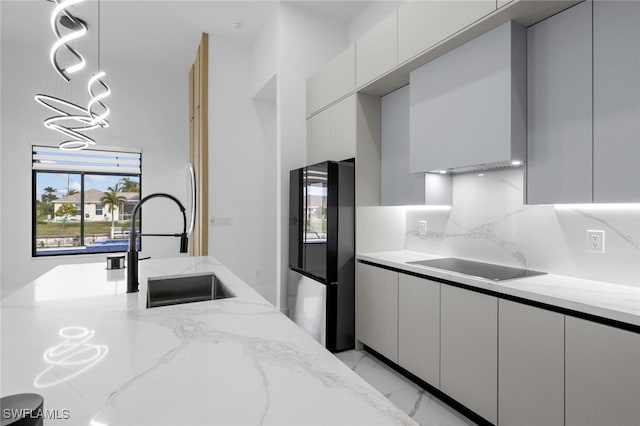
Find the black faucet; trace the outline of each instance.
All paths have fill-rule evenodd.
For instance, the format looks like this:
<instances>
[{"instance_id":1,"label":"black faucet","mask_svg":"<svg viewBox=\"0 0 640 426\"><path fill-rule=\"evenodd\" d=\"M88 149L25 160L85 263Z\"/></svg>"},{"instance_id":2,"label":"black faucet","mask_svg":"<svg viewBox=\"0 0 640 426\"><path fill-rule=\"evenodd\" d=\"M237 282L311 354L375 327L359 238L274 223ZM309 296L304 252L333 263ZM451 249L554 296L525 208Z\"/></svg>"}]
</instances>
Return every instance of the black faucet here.
<instances>
[{"instance_id":1,"label":"black faucet","mask_svg":"<svg viewBox=\"0 0 640 426\"><path fill-rule=\"evenodd\" d=\"M179 207L182 213L183 219L183 232L174 234L146 234L140 233L139 236L167 236L180 238L180 253L188 253L188 243L187 224L185 208L177 198L171 195L164 193L153 193L141 199L136 205L133 212L131 220L131 225L129 239L129 246L127 256L127 293L139 292L138 271L138 262L137 237L136 229L135 225L138 212L143 204L150 199L160 197L167 198L175 202Z\"/></svg>"}]
</instances>

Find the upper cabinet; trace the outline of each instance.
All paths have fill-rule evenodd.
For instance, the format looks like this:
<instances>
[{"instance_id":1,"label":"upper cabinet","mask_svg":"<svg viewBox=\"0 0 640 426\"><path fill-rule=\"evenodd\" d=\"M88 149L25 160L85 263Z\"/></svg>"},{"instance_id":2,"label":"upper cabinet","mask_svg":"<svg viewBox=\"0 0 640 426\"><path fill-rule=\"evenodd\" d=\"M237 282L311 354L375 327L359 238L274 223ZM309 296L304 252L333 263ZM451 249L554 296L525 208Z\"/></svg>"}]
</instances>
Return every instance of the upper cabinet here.
<instances>
[{"instance_id":1,"label":"upper cabinet","mask_svg":"<svg viewBox=\"0 0 640 426\"><path fill-rule=\"evenodd\" d=\"M527 171L527 204L546 204L559 202L578 203L592 202L592 59L591 2L584 2L562 13L556 15L529 28L527 34L528 134Z\"/></svg>"},{"instance_id":2,"label":"upper cabinet","mask_svg":"<svg viewBox=\"0 0 640 426\"><path fill-rule=\"evenodd\" d=\"M409 140L409 100L410 96L409 85L381 97L381 160L380 164L381 200L381 205L391 206L404 205L452 205L452 180L451 175L412 173L409 170L410 157L409 152L410 145Z\"/></svg>"},{"instance_id":3,"label":"upper cabinet","mask_svg":"<svg viewBox=\"0 0 640 426\"><path fill-rule=\"evenodd\" d=\"M355 87L355 47L352 45L328 63L316 74L307 81L307 116L310 116L322 108L354 91Z\"/></svg>"},{"instance_id":4,"label":"upper cabinet","mask_svg":"<svg viewBox=\"0 0 640 426\"><path fill-rule=\"evenodd\" d=\"M412 72L410 78L410 172L430 172L444 170L463 171L508 165L513 161L525 161L526 130L526 29L517 23L509 21Z\"/></svg>"},{"instance_id":5,"label":"upper cabinet","mask_svg":"<svg viewBox=\"0 0 640 426\"><path fill-rule=\"evenodd\" d=\"M398 63L398 50L397 39L398 35L397 16L397 12L394 12L356 42L356 86L359 87L369 82L377 77L394 68Z\"/></svg>"},{"instance_id":6,"label":"upper cabinet","mask_svg":"<svg viewBox=\"0 0 640 426\"><path fill-rule=\"evenodd\" d=\"M585 1L528 29L527 63L528 87L528 143L526 185L526 200L527 204L640 202L640 169L637 164L640 153L640 81L637 77L640 73L640 51L636 45L640 35L640 4L636 2L618 1Z\"/></svg>"},{"instance_id":7,"label":"upper cabinet","mask_svg":"<svg viewBox=\"0 0 640 426\"><path fill-rule=\"evenodd\" d=\"M640 49L637 44L640 39L640 1L596 1L594 5L593 28L593 79L594 149L593 175L594 179L593 196L594 202L640 202L640 168L638 164L640 157Z\"/></svg>"},{"instance_id":8,"label":"upper cabinet","mask_svg":"<svg viewBox=\"0 0 640 426\"><path fill-rule=\"evenodd\" d=\"M307 120L307 164L313 164L327 160L340 161L355 157L356 153L356 95L353 94L315 115Z\"/></svg>"},{"instance_id":9,"label":"upper cabinet","mask_svg":"<svg viewBox=\"0 0 640 426\"><path fill-rule=\"evenodd\" d=\"M442 1L407 2L398 9L398 62L402 63L415 56L492 12L496 10L496 0L441 0Z\"/></svg>"}]
</instances>

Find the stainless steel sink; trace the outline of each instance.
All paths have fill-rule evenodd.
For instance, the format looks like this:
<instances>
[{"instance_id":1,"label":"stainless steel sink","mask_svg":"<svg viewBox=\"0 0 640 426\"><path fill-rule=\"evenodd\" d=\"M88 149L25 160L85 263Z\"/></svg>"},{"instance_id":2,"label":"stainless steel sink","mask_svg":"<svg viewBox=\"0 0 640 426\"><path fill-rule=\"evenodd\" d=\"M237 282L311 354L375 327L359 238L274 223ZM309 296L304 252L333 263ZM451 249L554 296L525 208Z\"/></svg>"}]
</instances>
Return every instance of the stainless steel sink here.
<instances>
[{"instance_id":1,"label":"stainless steel sink","mask_svg":"<svg viewBox=\"0 0 640 426\"><path fill-rule=\"evenodd\" d=\"M218 278L214 273L206 273L204 274L194 274L173 276L155 277L150 277L148 281L147 308L152 308L162 306L227 298L235 296Z\"/></svg>"}]
</instances>

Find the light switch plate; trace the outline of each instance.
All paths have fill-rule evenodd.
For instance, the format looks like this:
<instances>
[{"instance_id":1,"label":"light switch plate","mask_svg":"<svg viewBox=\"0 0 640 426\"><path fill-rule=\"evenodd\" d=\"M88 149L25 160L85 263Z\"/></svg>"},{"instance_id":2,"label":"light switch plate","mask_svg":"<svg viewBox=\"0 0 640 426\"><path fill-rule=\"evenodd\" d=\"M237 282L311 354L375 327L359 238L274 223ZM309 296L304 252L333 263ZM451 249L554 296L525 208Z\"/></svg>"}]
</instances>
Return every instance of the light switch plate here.
<instances>
[{"instance_id":1,"label":"light switch plate","mask_svg":"<svg viewBox=\"0 0 640 426\"><path fill-rule=\"evenodd\" d=\"M419 223L419 235L422 236L426 236L427 234L427 221L425 220L420 220Z\"/></svg>"},{"instance_id":2,"label":"light switch plate","mask_svg":"<svg viewBox=\"0 0 640 426\"><path fill-rule=\"evenodd\" d=\"M602 253L604 253L605 249L604 244L605 246L605 231L601 230L587 230L587 251Z\"/></svg>"}]
</instances>

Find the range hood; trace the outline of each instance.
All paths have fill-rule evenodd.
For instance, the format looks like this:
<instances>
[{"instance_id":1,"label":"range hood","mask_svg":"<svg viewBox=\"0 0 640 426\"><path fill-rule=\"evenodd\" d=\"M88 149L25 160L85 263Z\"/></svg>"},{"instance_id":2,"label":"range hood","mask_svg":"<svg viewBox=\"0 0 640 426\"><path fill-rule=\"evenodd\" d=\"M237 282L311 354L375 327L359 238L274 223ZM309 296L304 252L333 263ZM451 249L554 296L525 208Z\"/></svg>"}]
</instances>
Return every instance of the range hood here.
<instances>
[{"instance_id":1,"label":"range hood","mask_svg":"<svg viewBox=\"0 0 640 426\"><path fill-rule=\"evenodd\" d=\"M510 20L503 24L417 69L410 74L410 172L415 173L461 173L517 166L523 164L526 154L526 28Z\"/></svg>"}]
</instances>

